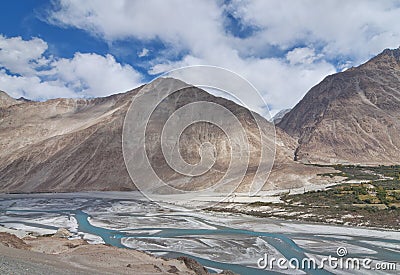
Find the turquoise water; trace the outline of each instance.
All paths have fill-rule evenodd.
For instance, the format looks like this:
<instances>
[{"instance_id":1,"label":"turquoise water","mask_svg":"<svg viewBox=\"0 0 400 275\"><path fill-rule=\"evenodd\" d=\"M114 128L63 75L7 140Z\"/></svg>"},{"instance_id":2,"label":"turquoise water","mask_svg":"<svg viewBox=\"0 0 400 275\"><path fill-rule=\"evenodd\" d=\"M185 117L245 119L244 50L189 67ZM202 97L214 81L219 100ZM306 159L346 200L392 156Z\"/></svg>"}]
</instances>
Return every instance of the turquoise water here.
<instances>
[{"instance_id":1,"label":"turquoise water","mask_svg":"<svg viewBox=\"0 0 400 275\"><path fill-rule=\"evenodd\" d=\"M116 230L99 227L92 225L89 221L89 215L81 210L16 210L4 209L5 211L16 212L39 213L64 213L67 215L72 215L77 219L79 231L96 235L102 238L105 243L117 247L128 248L121 243L121 238L166 238L186 236L207 235L243 235L244 239L247 236L253 236L265 238L267 242L272 243L277 250L288 259L292 258L296 258L300 260L306 256L301 248L297 245L289 238L282 234L259 232L252 231L219 226L219 229L188 229L166 228L146 228L130 229L129 233ZM273 271L256 269L240 265L218 262L198 257L184 253L159 250L153 250L150 252L167 252L170 257L188 256L194 258L203 265L208 267L233 271L239 274L282 274ZM318 270L304 269L309 274L333 274L324 270ZM143 233L134 234L133 231L145 231L147 230L158 230L160 231L151 235ZM57 227L45 226L42 228L55 229ZM27 225L33 226L36 224L24 222Z\"/></svg>"},{"instance_id":2,"label":"turquoise water","mask_svg":"<svg viewBox=\"0 0 400 275\"><path fill-rule=\"evenodd\" d=\"M283 235L270 233L250 231L246 230L227 228L215 229L188 229L166 228L143 228L137 229L141 231L146 230L157 230L161 231L151 235L151 238L160 238L186 236L205 235L232 235L232 234L248 236L266 237L270 240L277 239L281 241L281 243L276 241L274 247L288 259L293 258L301 259L306 257L302 249L298 246L290 239ZM80 210L75 211L75 216L79 225L79 231L90 233L101 237L105 243L119 247L126 247L121 244L120 240L127 237L136 238L149 237L149 235L141 233L138 234L126 233L94 226L88 222L89 215ZM221 269L227 269L240 274L277 274L275 272L246 267L240 265L217 262L197 257L183 253L174 253L168 252L172 256L189 256L195 259L205 266ZM306 269L308 274L332 274L324 270L314 270ZM152 252L166 252L164 251L158 250ZM136 229L132 229L129 231L135 231Z\"/></svg>"},{"instance_id":3,"label":"turquoise water","mask_svg":"<svg viewBox=\"0 0 400 275\"><path fill-rule=\"evenodd\" d=\"M75 201L71 200L67 203L61 200L52 205L43 200L38 208L37 203L31 207L36 209L8 208L9 204L0 204L0 212L1 216L7 217L7 220L0 220L0 224L4 225L18 223L34 227L50 229L55 229L59 227L32 222L31 216L40 217L51 215L72 216L76 218L79 232L89 233L101 237L105 243L113 246L127 248L121 241L126 238L143 239L174 239L178 240L185 239L198 239L208 236L215 239L235 237L242 240L249 238L260 238L276 249L287 259L295 258L300 261L306 257L305 253L315 253L315 252L299 246L294 242L292 238L309 239L321 242L326 241L337 242L338 239L323 234L316 236L305 233L298 233L286 234L263 232L233 228L219 224L211 223L205 219L188 215L184 212L180 213L175 211L173 215L169 212L160 212L155 208L151 208L152 215L146 216L146 210L140 209L136 212L122 213L117 211L110 213L103 210L111 208L116 200L105 202L99 200L82 203L74 208ZM173 251L167 249L148 249L146 250L157 254L164 253L169 257L188 256L195 259L203 265L215 269L231 270L239 274L282 274L269 269L263 270L242 265L211 260L207 256L201 257L199 252L193 255L179 251ZM122 230L110 229L92 225L89 221L90 216L87 212L94 213L92 218L97 219L96 213L102 213L102 221L107 220L107 215L144 218L143 223L148 219L156 218L161 219L151 223L151 227L140 227L144 224L135 224L137 227ZM345 240L347 244L376 251L379 259L387 261L400 261L399 249L392 249L371 244L365 241L376 241L391 244L400 244L400 240L386 239L359 236ZM209 225L214 227L209 229L199 228L185 228L185 226L169 227L163 227L153 226L153 224L163 226L162 218L168 220L184 220L188 217L200 223ZM307 274L333 274L325 270L304 269ZM365 255L353 253L353 256L365 257ZM264 256L259 254L258 258L254 258L254 265L259 257ZM321 255L330 255L327 253L317 253ZM47 209L48 205L55 209ZM71 207L71 209L64 208Z\"/></svg>"}]
</instances>

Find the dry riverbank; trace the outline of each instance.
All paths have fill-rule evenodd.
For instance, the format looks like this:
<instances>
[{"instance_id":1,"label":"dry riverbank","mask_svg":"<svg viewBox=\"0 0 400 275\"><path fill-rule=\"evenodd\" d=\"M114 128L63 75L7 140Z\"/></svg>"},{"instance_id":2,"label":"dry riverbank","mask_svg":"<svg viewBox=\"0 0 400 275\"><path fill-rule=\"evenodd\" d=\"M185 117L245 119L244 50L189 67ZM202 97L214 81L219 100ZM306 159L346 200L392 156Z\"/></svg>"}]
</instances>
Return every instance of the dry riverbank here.
<instances>
[{"instance_id":1,"label":"dry riverbank","mask_svg":"<svg viewBox=\"0 0 400 275\"><path fill-rule=\"evenodd\" d=\"M28 236L20 238L13 234L5 232L0 232L0 274L86 274L90 273L103 274L208 274L204 268L191 258L169 259L159 258L137 250L118 248L102 244L89 244L85 241L81 239L68 240L68 238L49 236L34 237Z\"/></svg>"}]
</instances>

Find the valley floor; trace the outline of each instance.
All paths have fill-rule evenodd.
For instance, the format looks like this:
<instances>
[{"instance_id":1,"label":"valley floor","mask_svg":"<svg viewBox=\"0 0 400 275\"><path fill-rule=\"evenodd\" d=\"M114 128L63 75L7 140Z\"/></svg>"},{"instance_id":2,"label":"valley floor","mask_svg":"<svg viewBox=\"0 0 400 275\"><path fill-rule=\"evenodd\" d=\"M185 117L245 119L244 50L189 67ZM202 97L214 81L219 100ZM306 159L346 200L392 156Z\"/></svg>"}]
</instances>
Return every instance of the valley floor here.
<instances>
[{"instance_id":1,"label":"valley floor","mask_svg":"<svg viewBox=\"0 0 400 275\"><path fill-rule=\"evenodd\" d=\"M336 255L337 247L346 247L352 257L373 259L373 263L385 262L392 263L397 270L400 262L399 254L400 231L345 226L329 225L257 217L239 214L230 214L213 211L190 211L176 204L163 207L147 200L137 192L85 192L81 193L46 194L0 194L0 231L13 233L24 239L24 244L13 238L8 241L9 236L2 241L6 246L19 247L19 251L8 247L2 247L0 251L1 273L28 274L48 274L57 272L58 262L69 273L89 272L106 273L154 274L156 270L163 274L175 273L195 267L193 259L213 272L217 273L223 270L231 270L238 274L291 274L281 270L261 270L257 268L257 260L266 253L271 257L303 259L311 256L317 259L329 255ZM265 211L269 206L259 206L257 201L252 204L241 204L239 208L252 207ZM352 274L387 274L364 270L352 270ZM338 274L331 268L327 267L325 274ZM183 257L188 261L166 260L159 257L174 259ZM320 270L303 270L310 274L319 274ZM196 265L197 270L202 270L202 266ZM69 237L59 239L61 234ZM152 255L136 250L146 251ZM185 271L180 274L191 274Z\"/></svg>"},{"instance_id":2,"label":"valley floor","mask_svg":"<svg viewBox=\"0 0 400 275\"><path fill-rule=\"evenodd\" d=\"M323 177L339 177L344 179L336 184L322 186L312 185L302 188L265 193L260 196L246 199L246 194L239 194L207 209L214 211L246 214L261 217L268 217L320 223L338 224L350 226L360 226L400 230L400 166L382 166L374 167L347 165L324 166L331 167L338 171L337 173L322 174Z\"/></svg>"}]
</instances>

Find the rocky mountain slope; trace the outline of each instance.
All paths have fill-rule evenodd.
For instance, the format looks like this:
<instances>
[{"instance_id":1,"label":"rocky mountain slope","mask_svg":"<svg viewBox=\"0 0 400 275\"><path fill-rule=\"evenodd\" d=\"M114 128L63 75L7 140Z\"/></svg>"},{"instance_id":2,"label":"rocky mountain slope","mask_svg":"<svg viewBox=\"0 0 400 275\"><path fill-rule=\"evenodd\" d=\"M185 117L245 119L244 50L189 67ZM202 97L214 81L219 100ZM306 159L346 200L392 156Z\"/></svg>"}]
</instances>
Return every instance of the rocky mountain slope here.
<instances>
[{"instance_id":1,"label":"rocky mountain slope","mask_svg":"<svg viewBox=\"0 0 400 275\"><path fill-rule=\"evenodd\" d=\"M320 83L311 89L306 95L281 121L278 126L298 141L299 145L296 150L296 159L303 162L322 163L351 163L372 165L387 164L400 164L400 48L391 50L387 49L361 66L349 69L343 72L328 76Z\"/></svg>"},{"instance_id":2,"label":"rocky mountain slope","mask_svg":"<svg viewBox=\"0 0 400 275\"><path fill-rule=\"evenodd\" d=\"M0 91L0 108L8 107L9 106L18 104L23 103L29 101L23 98L15 99L11 97L6 93L2 91Z\"/></svg>"},{"instance_id":3,"label":"rocky mountain slope","mask_svg":"<svg viewBox=\"0 0 400 275\"><path fill-rule=\"evenodd\" d=\"M65 192L95 190L134 190L135 186L129 176L124 162L122 150L122 132L124 118L133 98L142 86L127 93L87 100L81 99L56 99L43 102L19 102L3 94L0 109L0 192ZM162 179L193 188L206 186L210 181L220 178L229 163L225 150L229 147L224 133L214 126L201 122L197 123L185 130L180 141L183 157L189 163L199 162L199 145L204 142L211 142L217 149L217 161L210 173L187 180L169 168L160 149L160 131L170 114L185 104L201 100L220 104L233 112L245 126L246 132L250 138L250 166L239 189L245 191L254 174L260 154L259 150L261 139L250 112L246 109L228 100L215 97L195 87L189 87L167 98L154 112L147 128L149 138L146 142L149 158L156 172ZM270 180L263 189L275 189L299 187L321 179L315 175L326 170L302 165L293 161L294 150L297 146L296 142L281 130L276 130L276 159ZM263 137L269 148L273 150L273 125L257 115L261 119ZM170 85L175 79L162 79L160 85Z\"/></svg>"},{"instance_id":4,"label":"rocky mountain slope","mask_svg":"<svg viewBox=\"0 0 400 275\"><path fill-rule=\"evenodd\" d=\"M2 191L17 192L70 191L85 190L130 190L134 188L124 165L121 146L122 123L132 95L135 91L126 94L90 100L74 99L57 99L44 102L27 102L0 109L0 185Z\"/></svg>"}]
</instances>

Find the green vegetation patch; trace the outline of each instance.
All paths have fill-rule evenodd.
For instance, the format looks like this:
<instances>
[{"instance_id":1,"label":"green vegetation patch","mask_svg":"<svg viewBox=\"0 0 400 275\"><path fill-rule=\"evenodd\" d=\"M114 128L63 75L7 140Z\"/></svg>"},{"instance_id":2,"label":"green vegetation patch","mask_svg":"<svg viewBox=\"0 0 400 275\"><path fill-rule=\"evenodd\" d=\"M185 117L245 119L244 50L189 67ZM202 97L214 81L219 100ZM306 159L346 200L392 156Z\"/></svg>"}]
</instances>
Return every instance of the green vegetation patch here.
<instances>
[{"instance_id":1,"label":"green vegetation patch","mask_svg":"<svg viewBox=\"0 0 400 275\"><path fill-rule=\"evenodd\" d=\"M296 205L297 208L303 208L303 212L311 214L314 220L324 217L323 220L332 219L336 219L338 222L343 221L343 215L347 215L353 223L365 225L373 225L383 227L399 227L400 220L400 166L381 166L375 167L344 165L333 165L332 167L340 172L320 175L329 177L340 176L345 177L349 180L359 181L359 183L343 183L330 187L325 190L313 191L307 192L303 194L285 194L280 197L285 205ZM351 222L347 218L347 222Z\"/></svg>"}]
</instances>

